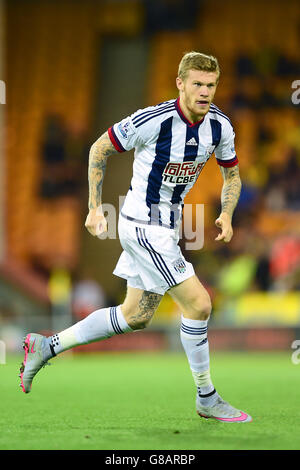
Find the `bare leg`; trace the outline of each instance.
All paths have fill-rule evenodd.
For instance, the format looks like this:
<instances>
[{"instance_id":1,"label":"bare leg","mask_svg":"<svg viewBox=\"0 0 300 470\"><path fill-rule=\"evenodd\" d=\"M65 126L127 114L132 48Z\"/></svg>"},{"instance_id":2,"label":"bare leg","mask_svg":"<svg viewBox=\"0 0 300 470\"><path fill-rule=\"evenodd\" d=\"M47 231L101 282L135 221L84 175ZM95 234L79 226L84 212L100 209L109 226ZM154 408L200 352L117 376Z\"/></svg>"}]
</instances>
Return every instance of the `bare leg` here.
<instances>
[{"instance_id":1,"label":"bare leg","mask_svg":"<svg viewBox=\"0 0 300 470\"><path fill-rule=\"evenodd\" d=\"M130 327L135 330L140 329L146 328L150 323L152 319L155 312L156 311L163 296L159 294L131 287L128 287L126 297L122 305L121 304L121 309L125 319Z\"/></svg>"}]
</instances>

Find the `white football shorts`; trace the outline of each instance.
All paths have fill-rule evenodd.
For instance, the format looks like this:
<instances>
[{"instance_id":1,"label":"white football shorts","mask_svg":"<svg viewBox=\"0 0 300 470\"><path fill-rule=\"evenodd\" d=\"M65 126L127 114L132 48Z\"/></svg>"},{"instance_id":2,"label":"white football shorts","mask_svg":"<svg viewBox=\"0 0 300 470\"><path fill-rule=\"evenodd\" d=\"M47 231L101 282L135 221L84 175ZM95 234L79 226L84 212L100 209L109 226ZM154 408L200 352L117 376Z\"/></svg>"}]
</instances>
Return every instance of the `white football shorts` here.
<instances>
[{"instance_id":1,"label":"white football shorts","mask_svg":"<svg viewBox=\"0 0 300 470\"><path fill-rule=\"evenodd\" d=\"M169 289L194 275L194 269L191 263L187 262L184 257L178 244L179 240L179 234L174 230L165 227L154 225L149 225L128 220L120 214L118 228L119 236L123 251L113 272L117 276L127 279L128 286L164 295Z\"/></svg>"}]
</instances>

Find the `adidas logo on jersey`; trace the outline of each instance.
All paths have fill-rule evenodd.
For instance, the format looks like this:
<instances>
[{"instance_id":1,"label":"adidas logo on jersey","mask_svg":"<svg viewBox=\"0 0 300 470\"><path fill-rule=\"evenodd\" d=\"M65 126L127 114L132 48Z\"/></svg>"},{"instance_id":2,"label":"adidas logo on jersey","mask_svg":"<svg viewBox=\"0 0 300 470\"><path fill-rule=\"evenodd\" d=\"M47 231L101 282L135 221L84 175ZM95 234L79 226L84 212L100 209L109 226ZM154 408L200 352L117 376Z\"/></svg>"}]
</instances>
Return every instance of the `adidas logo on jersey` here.
<instances>
[{"instance_id":1,"label":"adidas logo on jersey","mask_svg":"<svg viewBox=\"0 0 300 470\"><path fill-rule=\"evenodd\" d=\"M188 141L187 140L186 145L191 145L198 146L198 144L195 138L193 137Z\"/></svg>"}]
</instances>

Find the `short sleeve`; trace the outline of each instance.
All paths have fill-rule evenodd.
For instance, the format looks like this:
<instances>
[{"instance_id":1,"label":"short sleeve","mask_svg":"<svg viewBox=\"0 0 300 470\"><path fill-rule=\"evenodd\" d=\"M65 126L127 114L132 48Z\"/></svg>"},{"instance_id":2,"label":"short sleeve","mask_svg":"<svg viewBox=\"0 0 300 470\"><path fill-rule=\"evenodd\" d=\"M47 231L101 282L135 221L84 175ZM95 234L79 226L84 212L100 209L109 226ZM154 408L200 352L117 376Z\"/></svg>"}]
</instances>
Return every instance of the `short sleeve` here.
<instances>
[{"instance_id":1,"label":"short sleeve","mask_svg":"<svg viewBox=\"0 0 300 470\"><path fill-rule=\"evenodd\" d=\"M222 123L222 133L219 145L215 148L215 154L217 162L220 166L227 167L232 167L238 164L238 159L236 155L235 148L235 134L233 128L230 123L227 119L223 125Z\"/></svg>"},{"instance_id":2,"label":"short sleeve","mask_svg":"<svg viewBox=\"0 0 300 470\"><path fill-rule=\"evenodd\" d=\"M115 124L108 129L108 133L111 141L114 146L118 152L123 152L128 151L142 144L143 144L143 138L141 134L138 130L134 125L131 116L125 118L121 121Z\"/></svg>"}]
</instances>

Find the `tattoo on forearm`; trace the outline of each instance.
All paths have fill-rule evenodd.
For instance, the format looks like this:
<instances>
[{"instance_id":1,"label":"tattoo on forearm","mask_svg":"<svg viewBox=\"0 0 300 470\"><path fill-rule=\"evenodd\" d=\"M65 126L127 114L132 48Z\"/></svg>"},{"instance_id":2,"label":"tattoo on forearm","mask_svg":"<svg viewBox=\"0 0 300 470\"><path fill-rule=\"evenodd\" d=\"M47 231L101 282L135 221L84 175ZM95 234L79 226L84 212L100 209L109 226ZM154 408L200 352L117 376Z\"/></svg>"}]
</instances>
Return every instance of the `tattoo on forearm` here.
<instances>
[{"instance_id":1,"label":"tattoo on forearm","mask_svg":"<svg viewBox=\"0 0 300 470\"><path fill-rule=\"evenodd\" d=\"M146 324L150 321L154 314L163 296L152 292L144 291L138 307L138 313L131 316L130 320L130 324L133 329L136 325L140 329L142 324L146 328Z\"/></svg>"},{"instance_id":2,"label":"tattoo on forearm","mask_svg":"<svg viewBox=\"0 0 300 470\"><path fill-rule=\"evenodd\" d=\"M102 199L102 188L108 156L119 153L117 151L111 142L107 132L105 132L92 146L90 150L89 159L88 179L89 183L89 209L93 209L98 207L101 203Z\"/></svg>"},{"instance_id":3,"label":"tattoo on forearm","mask_svg":"<svg viewBox=\"0 0 300 470\"><path fill-rule=\"evenodd\" d=\"M240 179L238 165L234 166L236 167L228 168L221 167L221 171L224 179L224 182L222 190L221 197L222 212L227 212L231 217L238 202L241 190L241 181Z\"/></svg>"}]
</instances>

